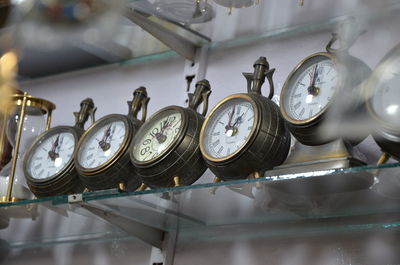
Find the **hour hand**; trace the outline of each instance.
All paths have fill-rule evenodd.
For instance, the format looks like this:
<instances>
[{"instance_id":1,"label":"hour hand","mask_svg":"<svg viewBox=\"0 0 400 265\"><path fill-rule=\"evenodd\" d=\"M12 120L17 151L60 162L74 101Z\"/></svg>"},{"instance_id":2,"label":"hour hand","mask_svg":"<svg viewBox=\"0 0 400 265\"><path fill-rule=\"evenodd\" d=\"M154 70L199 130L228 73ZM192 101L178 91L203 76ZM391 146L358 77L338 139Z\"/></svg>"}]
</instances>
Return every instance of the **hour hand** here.
<instances>
[{"instance_id":1,"label":"hour hand","mask_svg":"<svg viewBox=\"0 0 400 265\"><path fill-rule=\"evenodd\" d=\"M58 154L57 152L56 154L56 148L58 147L59 143L59 135L58 135L52 146L51 150L48 153L50 159L54 161L59 155Z\"/></svg>"}]
</instances>

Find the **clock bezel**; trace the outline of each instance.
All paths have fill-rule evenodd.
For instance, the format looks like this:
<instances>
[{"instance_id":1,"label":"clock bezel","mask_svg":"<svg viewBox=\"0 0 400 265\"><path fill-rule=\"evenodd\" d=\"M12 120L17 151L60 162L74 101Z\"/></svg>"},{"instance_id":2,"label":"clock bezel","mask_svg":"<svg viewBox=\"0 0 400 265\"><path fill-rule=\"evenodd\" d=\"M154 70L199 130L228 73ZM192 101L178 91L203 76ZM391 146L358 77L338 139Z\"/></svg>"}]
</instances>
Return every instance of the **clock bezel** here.
<instances>
[{"instance_id":1,"label":"clock bezel","mask_svg":"<svg viewBox=\"0 0 400 265\"><path fill-rule=\"evenodd\" d=\"M260 110L258 105L256 101L248 94L240 93L242 94L237 94L231 95L227 97L222 100L211 110L209 114L206 118L203 124L200 132L199 143L200 148L201 152L205 159L213 163L226 163L238 158L249 148L256 138L258 131L260 127ZM242 99L251 103L254 113L254 118L253 127L250 132L247 140L243 143L241 147L231 154L227 156L219 158L214 157L209 154L204 146L205 142L205 137L207 136L205 131L208 124L210 120L216 111L223 105L227 102L236 99Z\"/></svg>"},{"instance_id":2,"label":"clock bezel","mask_svg":"<svg viewBox=\"0 0 400 265\"><path fill-rule=\"evenodd\" d=\"M161 109L152 115L139 129L136 133L132 141L132 145L129 151L130 157L132 162L135 166L142 167L149 167L153 165L157 164L161 162L168 157L170 153L174 151L180 144L184 138L188 128L188 116L185 112L183 107L173 105ZM181 128L179 134L169 147L162 152L156 157L147 161L143 161L137 160L134 154L134 150L136 143L139 139L138 139L141 134L141 132L145 130L146 126L149 124L159 116L163 114L163 112L170 111L178 111L181 115Z\"/></svg>"},{"instance_id":3,"label":"clock bezel","mask_svg":"<svg viewBox=\"0 0 400 265\"><path fill-rule=\"evenodd\" d=\"M39 135L31 145L26 154L24 158L23 165L23 170L26 177L29 182L39 183L46 183L49 181L59 179L65 175L69 174L72 169L73 169L75 165L74 160L75 153L77 149L77 145L80 137L75 127L67 126L56 126L58 127L53 127ZM28 169L28 165L33 154L35 150L39 147L42 142L52 136L62 132L66 132L71 133L74 137L75 143L75 147L71 157L68 163L64 166L62 170L55 174L46 178L39 179L32 177L31 173Z\"/></svg>"},{"instance_id":4,"label":"clock bezel","mask_svg":"<svg viewBox=\"0 0 400 265\"><path fill-rule=\"evenodd\" d=\"M75 165L79 173L85 175L96 175L101 173L111 168L114 164L118 162L120 158L124 155L131 143L132 135L132 127L130 123L129 119L126 115L118 114L110 114L100 119L94 123L84 132L79 141L77 145L76 151L74 157ZM81 165L79 161L79 155L82 145L84 142L86 137L90 135L92 130L96 127L109 122L109 120L114 120L123 122L127 131L126 130L125 136L121 145L117 152L107 161L101 165L94 168L86 168Z\"/></svg>"},{"instance_id":5,"label":"clock bezel","mask_svg":"<svg viewBox=\"0 0 400 265\"><path fill-rule=\"evenodd\" d=\"M293 125L308 125L313 123L317 121L323 117L329 109L338 96L338 92L344 85L343 76L336 56L328 52L319 52L311 55L307 57L300 61L290 73L287 78L282 88L280 96L280 111L284 119L289 123ZM338 79L336 87L331 99L325 107L317 114L307 119L303 120L297 120L291 117L286 110L286 106L285 99L287 96L289 90L289 86L293 86L294 82L294 77L298 75L298 71L310 60L314 59L316 57L325 57L331 60L338 74Z\"/></svg>"},{"instance_id":6,"label":"clock bezel","mask_svg":"<svg viewBox=\"0 0 400 265\"><path fill-rule=\"evenodd\" d=\"M366 109L375 122L376 122L381 126L380 130L380 134L385 135L389 133L392 138L400 139L400 135L391 135L395 131L399 131L400 127L393 126L390 122L386 121L376 112L372 102L376 91L376 87L381 81L381 76L383 69L381 68L386 68L394 63L395 65L396 57L399 62L400 60L400 44L398 44L387 53L378 64L368 79L364 88L364 93L366 105Z\"/></svg>"}]
</instances>

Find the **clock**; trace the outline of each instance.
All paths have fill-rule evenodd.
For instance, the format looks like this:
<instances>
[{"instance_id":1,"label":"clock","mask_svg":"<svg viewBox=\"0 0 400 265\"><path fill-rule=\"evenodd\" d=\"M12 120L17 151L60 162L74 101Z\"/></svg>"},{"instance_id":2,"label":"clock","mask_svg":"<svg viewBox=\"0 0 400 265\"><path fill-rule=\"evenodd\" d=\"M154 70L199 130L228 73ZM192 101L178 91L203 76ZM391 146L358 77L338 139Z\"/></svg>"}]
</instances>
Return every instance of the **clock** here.
<instances>
[{"instance_id":1,"label":"clock","mask_svg":"<svg viewBox=\"0 0 400 265\"><path fill-rule=\"evenodd\" d=\"M196 83L196 89L194 93L189 95L189 107L185 108L177 106L171 106L164 108L152 115L144 125L138 131L134 139L134 143L130 152L131 160L135 167L135 171L145 184L152 188L168 187L172 186L189 185L193 183L202 176L207 167L201 155L199 147L199 136L201 127L204 121L204 117L208 108L208 99L211 92L208 80L202 80ZM201 114L196 111L200 104L203 104L203 109Z\"/></svg>"},{"instance_id":2,"label":"clock","mask_svg":"<svg viewBox=\"0 0 400 265\"><path fill-rule=\"evenodd\" d=\"M320 130L329 112L335 111L333 107L339 108L340 101L352 100L346 107L351 106L346 112L354 114L365 112L361 91L357 90L356 87L367 78L371 71L369 67L362 61L348 54L346 50L334 50L331 46L339 38L335 33L332 38L327 47L327 52L319 52L307 57L303 60L292 70L282 88L280 99L280 110L282 115L287 122L289 130L298 141L305 145L314 146L328 143L336 139L335 136L330 136L322 135ZM363 134L345 140L355 145L362 141L368 134Z\"/></svg>"},{"instance_id":3,"label":"clock","mask_svg":"<svg viewBox=\"0 0 400 265\"><path fill-rule=\"evenodd\" d=\"M376 142L384 152L379 162L380 164L386 162L390 156L400 161L400 89L398 85L400 81L400 45L397 45L384 57L373 72L367 83L366 89L367 101L367 107L369 115L371 118L374 129L373 136Z\"/></svg>"},{"instance_id":4,"label":"clock","mask_svg":"<svg viewBox=\"0 0 400 265\"><path fill-rule=\"evenodd\" d=\"M290 136L285 123L279 112L279 108L271 99L274 92L272 77L275 69L270 69L266 57L260 57L254 64L254 73L245 73L248 93L232 95L224 99L215 106L207 117L202 127L200 135L200 146L201 152L209 168L217 176L216 181L246 178L253 173L255 177L260 177L262 172L280 164L284 161L288 153L290 145ZM261 95L261 88L265 80L266 76L270 86L270 92L268 98Z\"/></svg>"},{"instance_id":5,"label":"clock","mask_svg":"<svg viewBox=\"0 0 400 265\"><path fill-rule=\"evenodd\" d=\"M92 118L92 122L94 122L94 113L96 109L91 98L87 98L80 103L80 111L74 113L76 121L75 126L58 126L50 129L39 135L37 139L33 142L25 156L23 166L28 185L31 191L38 197L43 197L83 192L83 188L74 165L73 157L78 141L84 130L84 125L90 115Z\"/></svg>"},{"instance_id":6,"label":"clock","mask_svg":"<svg viewBox=\"0 0 400 265\"><path fill-rule=\"evenodd\" d=\"M78 143L74 158L75 164L80 176L80 178L85 187L91 190L99 190L113 188L118 188L122 190L136 190L141 184L140 179L135 175L133 165L131 164L128 151L134 136L146 118L148 101L149 101L145 87L141 87L135 90L133 101L128 102L129 108L129 115L115 114L108 115L99 120L87 129ZM137 117L140 110L142 111L142 117L140 121Z\"/></svg>"}]
</instances>

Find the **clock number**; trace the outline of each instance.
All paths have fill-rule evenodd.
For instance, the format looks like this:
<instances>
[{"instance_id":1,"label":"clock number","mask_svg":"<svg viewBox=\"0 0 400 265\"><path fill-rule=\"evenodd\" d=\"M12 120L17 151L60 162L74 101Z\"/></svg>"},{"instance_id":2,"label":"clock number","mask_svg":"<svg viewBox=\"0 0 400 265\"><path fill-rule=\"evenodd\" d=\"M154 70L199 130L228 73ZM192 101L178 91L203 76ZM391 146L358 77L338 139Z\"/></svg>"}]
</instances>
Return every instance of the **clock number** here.
<instances>
[{"instance_id":1,"label":"clock number","mask_svg":"<svg viewBox=\"0 0 400 265\"><path fill-rule=\"evenodd\" d=\"M169 118L169 123L172 124L176 119L176 117L174 116L170 117Z\"/></svg>"},{"instance_id":2,"label":"clock number","mask_svg":"<svg viewBox=\"0 0 400 265\"><path fill-rule=\"evenodd\" d=\"M143 145L147 145L151 143L151 140L150 139L146 139L143 143Z\"/></svg>"},{"instance_id":3,"label":"clock number","mask_svg":"<svg viewBox=\"0 0 400 265\"><path fill-rule=\"evenodd\" d=\"M143 155L147 154L145 153L149 151L150 151L150 147L148 145L148 147L141 149L141 150L140 154Z\"/></svg>"},{"instance_id":4,"label":"clock number","mask_svg":"<svg viewBox=\"0 0 400 265\"><path fill-rule=\"evenodd\" d=\"M152 137L157 137L155 136L159 133L159 129L158 128L154 128L150 134Z\"/></svg>"},{"instance_id":5,"label":"clock number","mask_svg":"<svg viewBox=\"0 0 400 265\"><path fill-rule=\"evenodd\" d=\"M180 128L178 127L179 128L175 128L175 134L177 134L178 133Z\"/></svg>"}]
</instances>

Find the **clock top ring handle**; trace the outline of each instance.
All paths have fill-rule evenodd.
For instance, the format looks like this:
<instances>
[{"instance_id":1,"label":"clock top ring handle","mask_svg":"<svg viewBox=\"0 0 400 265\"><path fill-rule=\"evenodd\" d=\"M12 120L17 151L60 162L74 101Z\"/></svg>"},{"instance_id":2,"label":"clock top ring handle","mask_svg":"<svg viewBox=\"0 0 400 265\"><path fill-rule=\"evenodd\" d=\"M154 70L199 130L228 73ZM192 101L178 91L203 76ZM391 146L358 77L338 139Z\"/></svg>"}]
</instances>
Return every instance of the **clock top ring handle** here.
<instances>
[{"instance_id":1,"label":"clock top ring handle","mask_svg":"<svg viewBox=\"0 0 400 265\"><path fill-rule=\"evenodd\" d=\"M261 88L265 81L265 77L267 77L269 84L270 88L268 98L271 100L274 94L274 90L273 75L275 71L275 68L271 69L269 68L269 64L266 58L267 57L260 57L254 64L254 73L243 73L243 74L247 81L247 89L248 93L255 93L261 95Z\"/></svg>"},{"instance_id":2,"label":"clock top ring handle","mask_svg":"<svg viewBox=\"0 0 400 265\"><path fill-rule=\"evenodd\" d=\"M332 37L326 47L327 52L334 54L335 53L346 53L355 42L357 41L358 37L366 32L366 30L363 30L357 22L357 20L353 17L349 17L340 24L338 26L337 31L332 33ZM333 44L337 41L339 41L339 48L332 48Z\"/></svg>"},{"instance_id":3,"label":"clock top ring handle","mask_svg":"<svg viewBox=\"0 0 400 265\"><path fill-rule=\"evenodd\" d=\"M133 99L132 101L128 101L129 110L129 114L127 114L131 117L137 118L137 116L140 110L141 110L142 114L141 120L143 123L146 119L147 115L147 109L148 103L150 99L147 94L146 88L142 86L141 86L134 91L133 95Z\"/></svg>"},{"instance_id":4,"label":"clock top ring handle","mask_svg":"<svg viewBox=\"0 0 400 265\"><path fill-rule=\"evenodd\" d=\"M90 115L92 123L96 122L95 121L95 113L97 109L92 99L91 98L87 98L80 102L80 110L79 112L75 112L73 113L75 117L75 127L84 128L84 125L87 121Z\"/></svg>"},{"instance_id":5,"label":"clock top ring handle","mask_svg":"<svg viewBox=\"0 0 400 265\"><path fill-rule=\"evenodd\" d=\"M200 104L203 103L203 109L201 113L201 115L205 116L207 112L208 109L209 97L211 93L211 87L208 80L204 79L202 80L197 82L196 84L196 88L194 93L189 93L189 108L190 108L196 111Z\"/></svg>"}]
</instances>

